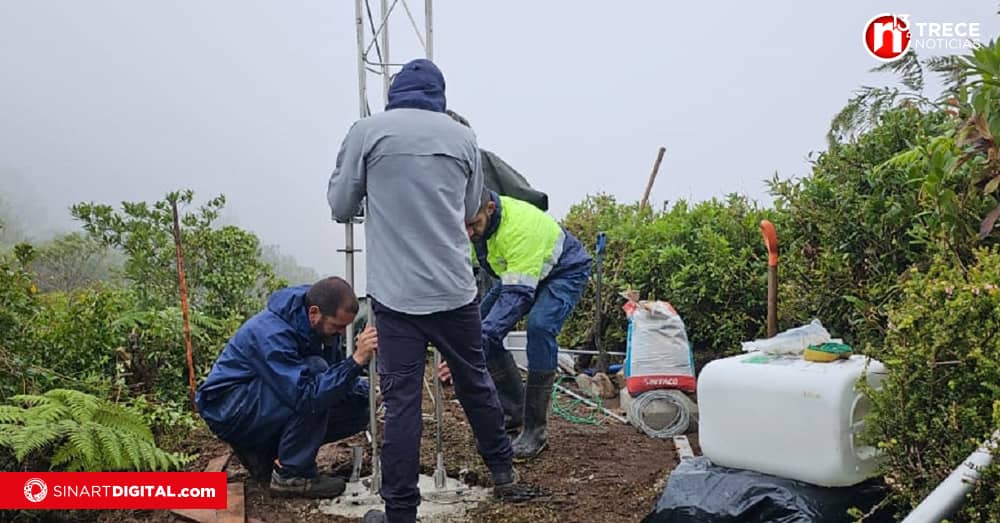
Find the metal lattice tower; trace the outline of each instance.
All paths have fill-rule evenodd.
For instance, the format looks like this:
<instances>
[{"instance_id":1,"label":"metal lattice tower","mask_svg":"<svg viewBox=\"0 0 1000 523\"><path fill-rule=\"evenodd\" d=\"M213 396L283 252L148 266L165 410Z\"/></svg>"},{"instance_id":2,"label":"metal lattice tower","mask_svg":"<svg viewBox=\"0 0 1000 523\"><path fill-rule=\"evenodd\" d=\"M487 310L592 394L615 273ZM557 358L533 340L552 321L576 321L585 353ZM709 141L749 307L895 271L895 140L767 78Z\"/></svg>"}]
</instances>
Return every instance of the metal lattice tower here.
<instances>
[{"instance_id":1,"label":"metal lattice tower","mask_svg":"<svg viewBox=\"0 0 1000 523\"><path fill-rule=\"evenodd\" d=\"M396 7L400 7L408 20L427 59L433 61L432 0L423 0L424 14L424 29L421 31L406 0L380 0L380 15L377 19L373 17L370 0L355 0L355 20L357 44L357 60L359 107L359 116L364 118L372 114L368 97L368 85L369 75L381 76L383 91L383 106L387 101L387 95L394 72L405 64L391 62L390 53L389 22L394 14L398 17L402 16ZM347 282L355 286L355 273L354 254L362 251L355 247L354 237L355 225L363 223L365 217L359 216L345 224L345 247L337 251L345 253L346 259L345 269ZM354 333L352 324L347 331L347 355L352 354L354 346Z\"/></svg>"}]
</instances>

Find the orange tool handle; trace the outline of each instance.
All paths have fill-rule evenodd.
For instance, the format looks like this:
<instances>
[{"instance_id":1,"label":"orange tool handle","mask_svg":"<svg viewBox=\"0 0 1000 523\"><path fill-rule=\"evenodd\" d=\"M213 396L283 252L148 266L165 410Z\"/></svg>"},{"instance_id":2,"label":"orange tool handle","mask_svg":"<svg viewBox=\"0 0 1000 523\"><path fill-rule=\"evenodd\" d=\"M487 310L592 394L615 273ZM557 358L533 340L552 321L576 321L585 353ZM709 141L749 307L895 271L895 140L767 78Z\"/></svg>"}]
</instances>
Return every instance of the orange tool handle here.
<instances>
[{"instance_id":1,"label":"orange tool handle","mask_svg":"<svg viewBox=\"0 0 1000 523\"><path fill-rule=\"evenodd\" d=\"M764 238L764 242L768 252L768 265L775 268L778 264L778 240L774 224L767 220L763 220L760 225L761 231Z\"/></svg>"}]
</instances>

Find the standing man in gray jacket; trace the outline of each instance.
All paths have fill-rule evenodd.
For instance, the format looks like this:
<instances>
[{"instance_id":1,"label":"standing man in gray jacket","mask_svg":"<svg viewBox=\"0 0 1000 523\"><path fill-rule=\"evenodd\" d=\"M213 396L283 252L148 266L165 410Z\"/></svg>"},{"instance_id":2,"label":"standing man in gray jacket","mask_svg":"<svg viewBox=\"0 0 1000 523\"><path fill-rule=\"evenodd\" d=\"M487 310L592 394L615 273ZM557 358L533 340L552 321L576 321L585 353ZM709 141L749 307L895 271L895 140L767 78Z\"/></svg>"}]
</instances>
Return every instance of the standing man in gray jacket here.
<instances>
[{"instance_id":1,"label":"standing man in gray jacket","mask_svg":"<svg viewBox=\"0 0 1000 523\"><path fill-rule=\"evenodd\" d=\"M431 61L420 59L407 63L391 84L386 111L355 122L344 139L328 189L328 200L335 218L344 222L356 214L363 198L367 198L366 229L368 291L379 332L378 368L386 411L381 463L383 474L381 494L386 502L386 513L368 514L366 521L414 522L420 499L418 485L422 387L427 344L434 344L449 365L457 394L475 435L479 451L492 474L496 489L509 488L515 482L510 441L504 430L503 415L495 387L487 371L481 343L481 323L465 223L477 214L483 183L479 152L473 132L446 116L445 84L443 75Z\"/></svg>"}]
</instances>

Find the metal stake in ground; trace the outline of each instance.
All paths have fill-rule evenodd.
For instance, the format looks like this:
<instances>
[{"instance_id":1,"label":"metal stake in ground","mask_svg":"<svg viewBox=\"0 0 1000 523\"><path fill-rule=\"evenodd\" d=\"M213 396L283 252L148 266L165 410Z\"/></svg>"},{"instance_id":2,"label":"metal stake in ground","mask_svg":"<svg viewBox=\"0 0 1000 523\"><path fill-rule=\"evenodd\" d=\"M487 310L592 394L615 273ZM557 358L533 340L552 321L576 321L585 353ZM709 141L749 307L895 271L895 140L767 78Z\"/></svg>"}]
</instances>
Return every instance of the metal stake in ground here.
<instances>
[{"instance_id":1,"label":"metal stake in ground","mask_svg":"<svg viewBox=\"0 0 1000 523\"><path fill-rule=\"evenodd\" d=\"M380 460L377 436L377 424L376 379L377 375L376 362L376 357L372 357L368 364L369 382L369 416L372 450L372 476L370 490L372 494L378 493L380 489L381 479ZM366 300L366 306L367 320L368 324L375 328L375 318L371 307L372 297L368 296Z\"/></svg>"},{"instance_id":2,"label":"metal stake in ground","mask_svg":"<svg viewBox=\"0 0 1000 523\"><path fill-rule=\"evenodd\" d=\"M598 352L598 357L596 367L597 371L603 373L607 373L608 369L608 355L603 344L601 343L602 315L602 267L603 255L606 244L606 236L604 232L598 232L596 243L595 296L595 309L594 342Z\"/></svg>"},{"instance_id":3,"label":"metal stake in ground","mask_svg":"<svg viewBox=\"0 0 1000 523\"><path fill-rule=\"evenodd\" d=\"M445 487L446 479L446 473L444 465L442 438L442 406L441 383L436 374L437 370L440 366L441 358L439 351L434 348L434 365L432 372L434 383L435 432L436 448L436 468L434 474L434 481L436 489L441 489Z\"/></svg>"}]
</instances>

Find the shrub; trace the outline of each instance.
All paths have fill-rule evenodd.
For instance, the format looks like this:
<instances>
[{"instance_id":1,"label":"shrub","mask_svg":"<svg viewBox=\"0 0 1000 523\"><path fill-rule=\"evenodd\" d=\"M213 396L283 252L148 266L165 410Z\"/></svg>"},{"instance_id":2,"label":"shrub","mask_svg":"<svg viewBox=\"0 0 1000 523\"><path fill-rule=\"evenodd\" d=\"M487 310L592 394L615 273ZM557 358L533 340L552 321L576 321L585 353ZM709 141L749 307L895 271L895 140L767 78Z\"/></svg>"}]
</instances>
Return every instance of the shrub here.
<instances>
[{"instance_id":1,"label":"shrub","mask_svg":"<svg viewBox=\"0 0 1000 523\"><path fill-rule=\"evenodd\" d=\"M867 352L885 363L889 372L881 392L870 392L874 405L868 420L868 438L885 451L883 470L897 500L907 505L916 505L1000 425L1000 258L1000 249L976 251L973 264L965 272L949 257L939 256L927 271L910 270L910 279L903 287L901 301L889 308L889 328L884 343L867 346ZM1000 461L996 461L972 495L957 521L1000 521Z\"/></svg>"},{"instance_id":2,"label":"shrub","mask_svg":"<svg viewBox=\"0 0 1000 523\"><path fill-rule=\"evenodd\" d=\"M564 222L565 226L594 252L597 231L606 231L608 241L604 263L602 307L603 311L603 340L609 348L624 348L626 320L621 308L623 301L619 293L627 289L638 290L643 299L669 300L684 318L697 359L704 360L739 348L741 341L764 333L766 318L766 254L759 228L760 220L774 217L771 212L760 209L745 198L733 195L723 200L715 199L695 204L680 201L663 211L639 210L637 205L618 204L611 196L594 196L573 207ZM592 344L593 306L577 306L562 333L564 345ZM580 301L581 305L594 303L595 287L592 280Z\"/></svg>"}]
</instances>

